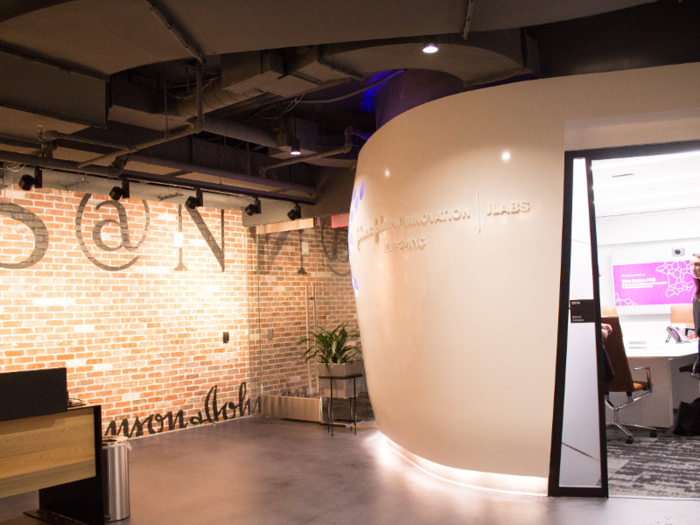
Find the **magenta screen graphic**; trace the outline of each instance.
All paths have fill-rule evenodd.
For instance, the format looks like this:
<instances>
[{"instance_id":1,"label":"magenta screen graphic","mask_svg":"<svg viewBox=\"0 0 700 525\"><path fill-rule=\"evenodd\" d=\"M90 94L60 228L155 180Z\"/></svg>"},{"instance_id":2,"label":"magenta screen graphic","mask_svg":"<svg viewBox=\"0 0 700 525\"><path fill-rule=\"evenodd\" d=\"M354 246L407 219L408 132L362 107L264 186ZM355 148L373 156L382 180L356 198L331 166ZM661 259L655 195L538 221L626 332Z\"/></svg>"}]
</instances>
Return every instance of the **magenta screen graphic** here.
<instances>
[{"instance_id":1,"label":"magenta screen graphic","mask_svg":"<svg viewBox=\"0 0 700 525\"><path fill-rule=\"evenodd\" d=\"M638 263L613 266L613 277L616 306L632 306L678 304L691 303L695 286L693 278L690 272L690 260L677 260L648 263Z\"/></svg>"}]
</instances>

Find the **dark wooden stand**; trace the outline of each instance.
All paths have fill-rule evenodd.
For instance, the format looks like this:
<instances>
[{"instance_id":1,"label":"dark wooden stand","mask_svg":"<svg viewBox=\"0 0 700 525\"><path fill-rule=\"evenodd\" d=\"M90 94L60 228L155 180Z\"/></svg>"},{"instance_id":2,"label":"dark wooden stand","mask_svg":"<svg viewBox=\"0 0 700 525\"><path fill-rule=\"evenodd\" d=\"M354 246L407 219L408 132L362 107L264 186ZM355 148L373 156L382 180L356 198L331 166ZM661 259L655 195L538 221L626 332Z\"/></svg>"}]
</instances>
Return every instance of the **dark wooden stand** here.
<instances>
[{"instance_id":1,"label":"dark wooden stand","mask_svg":"<svg viewBox=\"0 0 700 525\"><path fill-rule=\"evenodd\" d=\"M356 436L357 426L357 419L356 415L357 403L356 380L358 377L362 377L363 373L356 374L341 376L329 376L327 375L319 376L319 380L324 379L330 379L330 393L329 400L328 411L329 417L328 430L333 437L333 381L336 380L342 380L353 379L353 397L351 398L351 410L353 418L354 433Z\"/></svg>"}]
</instances>

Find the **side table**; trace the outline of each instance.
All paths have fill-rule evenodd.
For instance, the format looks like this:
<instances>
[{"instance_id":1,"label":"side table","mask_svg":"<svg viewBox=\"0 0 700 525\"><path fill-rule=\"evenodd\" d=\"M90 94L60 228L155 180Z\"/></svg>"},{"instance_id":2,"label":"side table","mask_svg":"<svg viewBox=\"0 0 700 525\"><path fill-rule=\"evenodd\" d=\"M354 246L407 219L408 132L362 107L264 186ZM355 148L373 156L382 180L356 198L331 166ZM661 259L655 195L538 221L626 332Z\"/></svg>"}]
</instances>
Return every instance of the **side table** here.
<instances>
[{"instance_id":1,"label":"side table","mask_svg":"<svg viewBox=\"0 0 700 525\"><path fill-rule=\"evenodd\" d=\"M333 437L333 380L342 380L353 379L353 397L351 398L351 410L353 419L354 433L356 436L357 426L356 410L357 404L356 379L363 376L362 372L357 374L355 374L340 376L333 376L325 375L319 376L319 379L330 379L330 396L325 397L329 397L328 412L329 417L328 430Z\"/></svg>"}]
</instances>

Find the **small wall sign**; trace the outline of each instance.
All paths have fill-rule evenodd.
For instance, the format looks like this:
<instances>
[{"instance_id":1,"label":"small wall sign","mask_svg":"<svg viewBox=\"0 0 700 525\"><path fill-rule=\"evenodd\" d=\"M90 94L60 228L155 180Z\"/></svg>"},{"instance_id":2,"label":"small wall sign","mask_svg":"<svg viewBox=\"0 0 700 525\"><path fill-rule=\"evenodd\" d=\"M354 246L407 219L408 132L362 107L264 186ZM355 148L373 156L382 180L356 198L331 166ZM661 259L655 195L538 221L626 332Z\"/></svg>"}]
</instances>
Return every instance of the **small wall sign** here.
<instances>
[{"instance_id":1,"label":"small wall sign","mask_svg":"<svg viewBox=\"0 0 700 525\"><path fill-rule=\"evenodd\" d=\"M570 300L570 309L571 323L591 323L595 322L595 308L593 299L587 300Z\"/></svg>"}]
</instances>

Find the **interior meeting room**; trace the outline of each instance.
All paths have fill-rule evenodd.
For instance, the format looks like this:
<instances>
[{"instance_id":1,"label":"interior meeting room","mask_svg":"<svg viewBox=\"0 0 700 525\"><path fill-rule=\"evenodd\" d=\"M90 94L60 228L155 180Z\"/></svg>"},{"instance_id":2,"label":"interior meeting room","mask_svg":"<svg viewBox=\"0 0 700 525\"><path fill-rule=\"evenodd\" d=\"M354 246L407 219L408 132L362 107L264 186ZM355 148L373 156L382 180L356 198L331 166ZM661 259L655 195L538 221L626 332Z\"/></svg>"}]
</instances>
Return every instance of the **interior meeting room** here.
<instances>
[{"instance_id":1,"label":"interior meeting room","mask_svg":"<svg viewBox=\"0 0 700 525\"><path fill-rule=\"evenodd\" d=\"M0 525L315 524L503 524L542 525L695 524L700 513L700 369L697 334L700 261L700 0L356 0L4 0L0 10Z\"/></svg>"}]
</instances>

